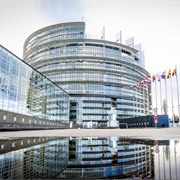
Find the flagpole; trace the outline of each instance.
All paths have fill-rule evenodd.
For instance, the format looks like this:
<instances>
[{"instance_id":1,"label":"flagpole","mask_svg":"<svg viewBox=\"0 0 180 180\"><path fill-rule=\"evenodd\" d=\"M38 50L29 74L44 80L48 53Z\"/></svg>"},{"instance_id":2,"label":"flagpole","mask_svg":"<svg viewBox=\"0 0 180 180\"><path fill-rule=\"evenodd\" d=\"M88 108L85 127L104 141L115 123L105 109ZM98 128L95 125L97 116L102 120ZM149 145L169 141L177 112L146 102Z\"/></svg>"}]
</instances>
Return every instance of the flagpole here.
<instances>
[{"instance_id":1,"label":"flagpole","mask_svg":"<svg viewBox=\"0 0 180 180\"><path fill-rule=\"evenodd\" d=\"M163 114L162 111L162 95L161 82L161 76L159 76L160 86L160 99L161 111L161 116Z\"/></svg>"},{"instance_id":2,"label":"flagpole","mask_svg":"<svg viewBox=\"0 0 180 180\"><path fill-rule=\"evenodd\" d=\"M145 104L146 100L145 102L146 99L144 93L144 87L143 90L143 108L144 106L143 110L144 108L143 113L143 117L146 113L146 102Z\"/></svg>"},{"instance_id":3,"label":"flagpole","mask_svg":"<svg viewBox=\"0 0 180 180\"><path fill-rule=\"evenodd\" d=\"M142 108L141 110L140 108L140 115L141 117L142 115L143 103L142 102L145 101L141 99L140 103L141 101L141 103L140 107L141 109ZM143 98L143 93L141 88L140 91L142 95Z\"/></svg>"},{"instance_id":4,"label":"flagpole","mask_svg":"<svg viewBox=\"0 0 180 180\"><path fill-rule=\"evenodd\" d=\"M154 100L153 95L154 97L153 92L153 90L152 81L150 85L150 89L151 93L150 91L151 95L151 107L152 105L151 113L153 113L154 105L153 98Z\"/></svg>"},{"instance_id":5,"label":"flagpole","mask_svg":"<svg viewBox=\"0 0 180 180\"><path fill-rule=\"evenodd\" d=\"M172 86L172 77L170 76L171 90L171 94L172 108L172 115L173 127L174 125L174 112L173 99Z\"/></svg>"},{"instance_id":6,"label":"flagpole","mask_svg":"<svg viewBox=\"0 0 180 180\"><path fill-rule=\"evenodd\" d=\"M137 108L137 102L136 104L136 113L135 117L137 117L138 112ZM137 96L137 87L136 90L136 102L138 101Z\"/></svg>"},{"instance_id":7,"label":"flagpole","mask_svg":"<svg viewBox=\"0 0 180 180\"><path fill-rule=\"evenodd\" d=\"M145 90L146 94L147 98L148 96L147 100L147 106L146 104L147 108L147 114L150 115L149 108L150 108L149 105L149 99L148 95L149 93L149 88L147 84L146 91ZM145 87L144 86L144 88L145 88Z\"/></svg>"},{"instance_id":8,"label":"flagpole","mask_svg":"<svg viewBox=\"0 0 180 180\"><path fill-rule=\"evenodd\" d=\"M178 78L177 67L175 68L176 70L176 79L177 93L177 97L178 103L178 107L179 121L179 126L180 124L180 109L179 105L180 107L179 102L179 91Z\"/></svg>"},{"instance_id":9,"label":"flagpole","mask_svg":"<svg viewBox=\"0 0 180 180\"><path fill-rule=\"evenodd\" d=\"M155 92L156 104L156 108L158 108L157 105L158 104L157 101L157 90L156 83L156 79L155 82Z\"/></svg>"},{"instance_id":10,"label":"flagpole","mask_svg":"<svg viewBox=\"0 0 180 180\"><path fill-rule=\"evenodd\" d=\"M167 106L165 108L167 113L168 116L168 109L167 96L167 80L166 82L167 78L166 76L165 79L165 90L166 100L165 104L166 103L165 105Z\"/></svg>"}]
</instances>

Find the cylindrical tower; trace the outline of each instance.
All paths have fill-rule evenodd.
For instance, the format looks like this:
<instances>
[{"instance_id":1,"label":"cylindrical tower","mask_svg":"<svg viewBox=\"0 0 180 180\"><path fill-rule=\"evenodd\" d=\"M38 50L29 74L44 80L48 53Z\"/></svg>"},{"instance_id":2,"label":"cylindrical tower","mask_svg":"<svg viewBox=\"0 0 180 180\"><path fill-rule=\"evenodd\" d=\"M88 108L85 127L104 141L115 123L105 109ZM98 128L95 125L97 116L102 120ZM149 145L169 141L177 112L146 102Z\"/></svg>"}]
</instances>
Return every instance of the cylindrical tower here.
<instances>
[{"instance_id":1,"label":"cylindrical tower","mask_svg":"<svg viewBox=\"0 0 180 180\"><path fill-rule=\"evenodd\" d=\"M70 94L72 100L79 102L79 114L81 115L78 123L83 123L84 128L97 128L106 126L108 119L108 113L112 106L117 109L118 118L125 118L145 115L149 114L150 110L151 100L150 96L151 92L151 88L148 84L144 84L143 87L137 87L137 85L150 75L144 68L142 64L142 57L138 50L123 44L100 39L87 39L85 35L85 22L74 22L70 23L65 23L57 24L40 29L29 36L24 43L24 49L23 60L32 66ZM131 85L136 85L136 88L131 88Z\"/></svg>"}]
</instances>

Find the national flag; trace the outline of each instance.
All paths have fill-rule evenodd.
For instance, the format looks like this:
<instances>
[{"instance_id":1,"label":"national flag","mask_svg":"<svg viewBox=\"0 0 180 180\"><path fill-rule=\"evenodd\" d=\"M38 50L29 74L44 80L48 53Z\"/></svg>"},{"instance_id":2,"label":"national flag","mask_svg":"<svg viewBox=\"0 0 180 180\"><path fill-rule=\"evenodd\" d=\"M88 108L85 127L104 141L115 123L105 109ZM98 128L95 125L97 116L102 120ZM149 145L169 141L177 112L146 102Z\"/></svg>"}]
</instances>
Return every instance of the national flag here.
<instances>
[{"instance_id":1,"label":"national flag","mask_svg":"<svg viewBox=\"0 0 180 180\"><path fill-rule=\"evenodd\" d=\"M167 77L167 79L171 77L171 69L169 69Z\"/></svg>"},{"instance_id":2,"label":"national flag","mask_svg":"<svg viewBox=\"0 0 180 180\"><path fill-rule=\"evenodd\" d=\"M152 80L153 82L156 81L156 75L152 75Z\"/></svg>"},{"instance_id":3,"label":"national flag","mask_svg":"<svg viewBox=\"0 0 180 180\"><path fill-rule=\"evenodd\" d=\"M140 83L141 87L145 87L144 86L145 83L143 79Z\"/></svg>"},{"instance_id":4,"label":"national flag","mask_svg":"<svg viewBox=\"0 0 180 180\"><path fill-rule=\"evenodd\" d=\"M172 73L172 76L176 75L176 68L175 68Z\"/></svg>"},{"instance_id":5,"label":"national flag","mask_svg":"<svg viewBox=\"0 0 180 180\"><path fill-rule=\"evenodd\" d=\"M148 81L146 77L143 81L144 84L148 84Z\"/></svg>"},{"instance_id":6,"label":"national flag","mask_svg":"<svg viewBox=\"0 0 180 180\"><path fill-rule=\"evenodd\" d=\"M144 86L144 84L141 84L142 89Z\"/></svg>"},{"instance_id":7,"label":"national flag","mask_svg":"<svg viewBox=\"0 0 180 180\"><path fill-rule=\"evenodd\" d=\"M137 83L136 81L136 85L138 88L140 83L138 81Z\"/></svg>"},{"instance_id":8,"label":"national flag","mask_svg":"<svg viewBox=\"0 0 180 180\"><path fill-rule=\"evenodd\" d=\"M131 88L133 88L133 85L128 86Z\"/></svg>"},{"instance_id":9,"label":"national flag","mask_svg":"<svg viewBox=\"0 0 180 180\"><path fill-rule=\"evenodd\" d=\"M136 87L137 89L137 85L133 85L134 90Z\"/></svg>"},{"instance_id":10,"label":"national flag","mask_svg":"<svg viewBox=\"0 0 180 180\"><path fill-rule=\"evenodd\" d=\"M144 87L144 81L141 81L140 85L141 83L141 87Z\"/></svg>"},{"instance_id":11,"label":"national flag","mask_svg":"<svg viewBox=\"0 0 180 180\"><path fill-rule=\"evenodd\" d=\"M161 77L158 73L157 76L158 82L160 82Z\"/></svg>"},{"instance_id":12,"label":"national flag","mask_svg":"<svg viewBox=\"0 0 180 180\"><path fill-rule=\"evenodd\" d=\"M151 76L148 76L147 81L148 79L148 84L151 84Z\"/></svg>"},{"instance_id":13,"label":"national flag","mask_svg":"<svg viewBox=\"0 0 180 180\"><path fill-rule=\"evenodd\" d=\"M164 71L161 76L162 79L166 79L166 72Z\"/></svg>"},{"instance_id":14,"label":"national flag","mask_svg":"<svg viewBox=\"0 0 180 180\"><path fill-rule=\"evenodd\" d=\"M135 88L133 89L137 88L137 85L136 84L133 84L128 87L133 88Z\"/></svg>"}]
</instances>

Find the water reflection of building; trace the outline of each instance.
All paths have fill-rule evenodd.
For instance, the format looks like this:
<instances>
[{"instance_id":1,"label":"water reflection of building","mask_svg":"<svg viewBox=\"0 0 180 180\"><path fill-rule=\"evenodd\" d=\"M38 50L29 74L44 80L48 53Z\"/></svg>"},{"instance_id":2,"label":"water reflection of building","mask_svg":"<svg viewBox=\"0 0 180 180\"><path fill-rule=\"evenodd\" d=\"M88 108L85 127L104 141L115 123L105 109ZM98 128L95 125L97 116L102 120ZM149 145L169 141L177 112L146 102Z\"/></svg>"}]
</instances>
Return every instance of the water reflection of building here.
<instances>
[{"instance_id":1,"label":"water reflection of building","mask_svg":"<svg viewBox=\"0 0 180 180\"><path fill-rule=\"evenodd\" d=\"M180 180L180 175L178 172L180 165L180 158L179 153L180 145L179 141L158 141L138 139L133 139L113 137L105 138L88 137L80 138L74 138L41 137L36 137L32 138L26 138L6 140L0 140L0 179L58 179L62 178L69 179L98 179L113 178L117 179L125 178L129 178L135 175L146 176L151 179L173 179Z\"/></svg>"},{"instance_id":2,"label":"water reflection of building","mask_svg":"<svg viewBox=\"0 0 180 180\"><path fill-rule=\"evenodd\" d=\"M173 160L174 156L178 156L176 149L173 149L167 145L160 146L160 151L161 153L161 147L167 148L165 156L167 160L163 159L170 165L165 164L166 176L162 176L162 161L163 161L162 157L158 160L158 154L153 150L154 141L139 140L124 138L113 137L105 138L88 137L78 138L69 138L45 137L39 138L27 138L7 140L0 140L0 179L59 179L63 178L68 179L87 179L95 179L114 178L118 179L125 178L131 178L134 176L139 176L149 178L151 179L161 177L160 179L166 177L166 179L173 177L173 179L178 179L177 168L179 163L178 159ZM173 167L176 161L176 169ZM174 150L174 153L172 157L172 150ZM159 165L161 169L157 169ZM172 175L167 175L168 173Z\"/></svg>"},{"instance_id":3,"label":"water reflection of building","mask_svg":"<svg viewBox=\"0 0 180 180\"><path fill-rule=\"evenodd\" d=\"M25 138L20 140L2 141L0 143L0 179L51 179L56 177L60 172L64 170L68 164L68 153L69 139L65 138L54 140L58 138L46 137L48 138Z\"/></svg>"},{"instance_id":4,"label":"water reflection of building","mask_svg":"<svg viewBox=\"0 0 180 180\"><path fill-rule=\"evenodd\" d=\"M106 138L85 138L71 139L70 144L70 148L69 153L71 158L68 166L57 178L69 178L67 179L76 178L74 179L83 178L115 178L132 177L132 175L137 175L137 173L141 175L148 176L153 178L154 174L154 166L152 146L150 145L133 143L133 141L124 140L116 137Z\"/></svg>"}]
</instances>

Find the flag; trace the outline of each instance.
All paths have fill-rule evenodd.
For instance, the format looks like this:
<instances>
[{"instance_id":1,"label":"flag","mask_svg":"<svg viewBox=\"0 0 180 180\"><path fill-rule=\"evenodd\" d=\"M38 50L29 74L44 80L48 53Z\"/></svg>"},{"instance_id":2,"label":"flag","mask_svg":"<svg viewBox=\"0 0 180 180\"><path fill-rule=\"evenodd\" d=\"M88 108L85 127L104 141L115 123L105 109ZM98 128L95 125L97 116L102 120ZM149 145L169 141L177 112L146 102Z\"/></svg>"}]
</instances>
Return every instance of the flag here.
<instances>
[{"instance_id":1,"label":"flag","mask_svg":"<svg viewBox=\"0 0 180 180\"><path fill-rule=\"evenodd\" d=\"M152 80L153 82L156 81L156 75L152 75Z\"/></svg>"},{"instance_id":2,"label":"flag","mask_svg":"<svg viewBox=\"0 0 180 180\"><path fill-rule=\"evenodd\" d=\"M148 81L146 77L141 83L141 84L144 83L144 84L148 84Z\"/></svg>"},{"instance_id":3,"label":"flag","mask_svg":"<svg viewBox=\"0 0 180 180\"><path fill-rule=\"evenodd\" d=\"M148 76L147 81L148 79L148 84L151 84L151 76Z\"/></svg>"},{"instance_id":4,"label":"flag","mask_svg":"<svg viewBox=\"0 0 180 180\"><path fill-rule=\"evenodd\" d=\"M144 79L142 82L141 80L141 85L142 83L147 84L151 84L151 76L149 76L145 78Z\"/></svg>"},{"instance_id":5,"label":"flag","mask_svg":"<svg viewBox=\"0 0 180 180\"><path fill-rule=\"evenodd\" d=\"M136 85L138 88L140 83L138 81L137 83L136 81Z\"/></svg>"},{"instance_id":6,"label":"flag","mask_svg":"<svg viewBox=\"0 0 180 180\"><path fill-rule=\"evenodd\" d=\"M129 86L129 87L134 89L138 87L137 86L136 84L133 84Z\"/></svg>"},{"instance_id":7,"label":"flag","mask_svg":"<svg viewBox=\"0 0 180 180\"><path fill-rule=\"evenodd\" d=\"M161 76L162 79L166 79L166 72L164 71Z\"/></svg>"},{"instance_id":8,"label":"flag","mask_svg":"<svg viewBox=\"0 0 180 180\"><path fill-rule=\"evenodd\" d=\"M172 76L176 75L176 68L175 68L172 73Z\"/></svg>"},{"instance_id":9,"label":"flag","mask_svg":"<svg viewBox=\"0 0 180 180\"><path fill-rule=\"evenodd\" d=\"M140 84L143 89L145 82L145 80L142 80L140 83Z\"/></svg>"},{"instance_id":10,"label":"flag","mask_svg":"<svg viewBox=\"0 0 180 180\"><path fill-rule=\"evenodd\" d=\"M161 76L158 74L157 76L158 82L160 82Z\"/></svg>"},{"instance_id":11,"label":"flag","mask_svg":"<svg viewBox=\"0 0 180 180\"><path fill-rule=\"evenodd\" d=\"M133 85L134 90L136 87L137 89L137 85Z\"/></svg>"},{"instance_id":12,"label":"flag","mask_svg":"<svg viewBox=\"0 0 180 180\"><path fill-rule=\"evenodd\" d=\"M171 69L169 69L167 77L167 79L171 77Z\"/></svg>"}]
</instances>

